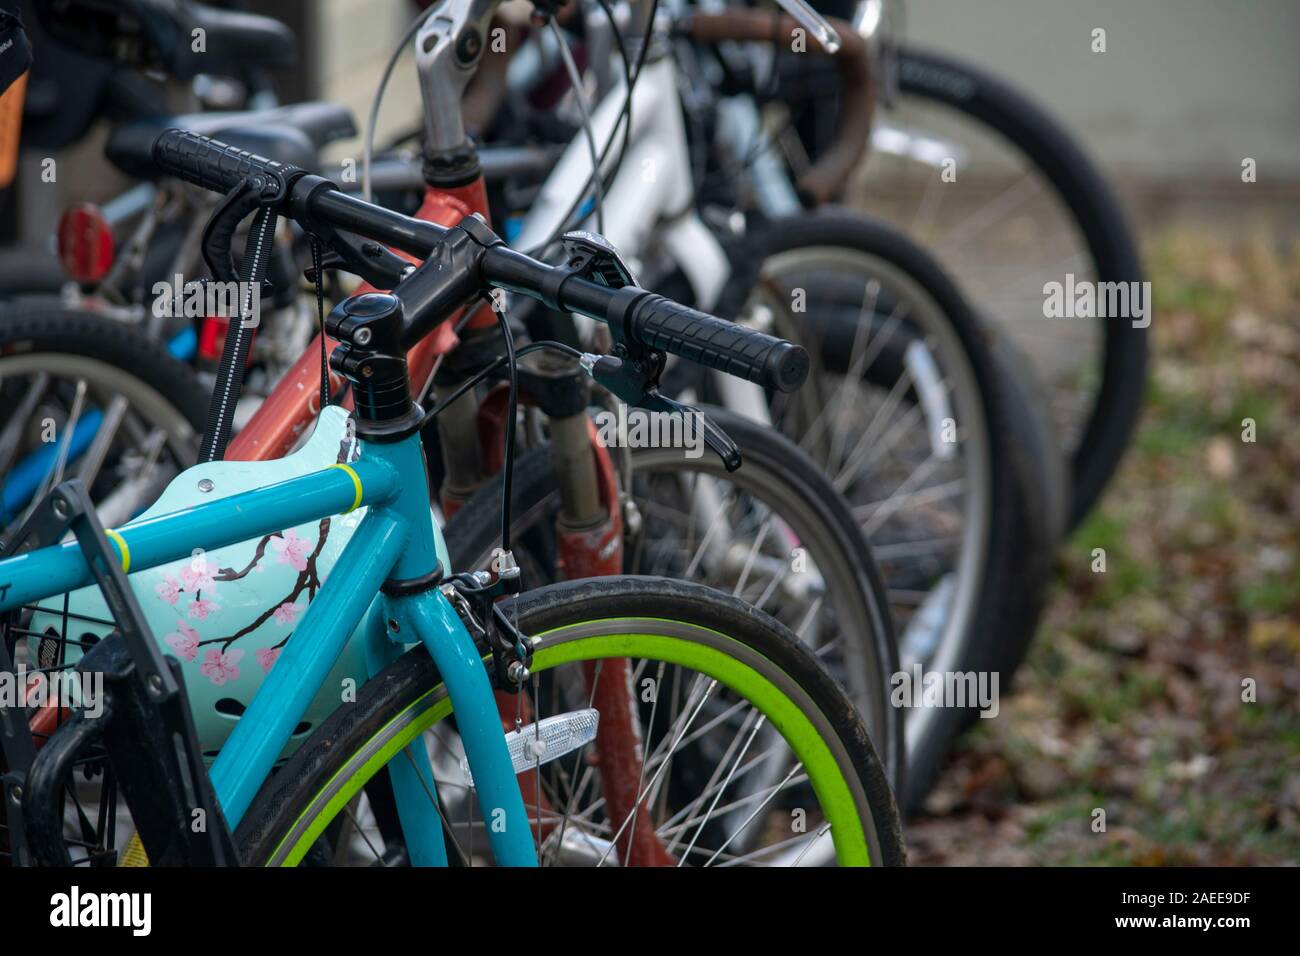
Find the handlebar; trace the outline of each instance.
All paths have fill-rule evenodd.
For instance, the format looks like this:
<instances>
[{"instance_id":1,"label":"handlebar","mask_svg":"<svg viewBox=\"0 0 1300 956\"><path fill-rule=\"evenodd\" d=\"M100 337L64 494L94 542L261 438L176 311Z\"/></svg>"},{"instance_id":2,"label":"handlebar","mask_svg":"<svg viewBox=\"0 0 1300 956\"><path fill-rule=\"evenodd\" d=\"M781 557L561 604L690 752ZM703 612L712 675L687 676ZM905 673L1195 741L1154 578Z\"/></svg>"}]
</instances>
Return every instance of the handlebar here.
<instances>
[{"instance_id":1,"label":"handlebar","mask_svg":"<svg viewBox=\"0 0 1300 956\"><path fill-rule=\"evenodd\" d=\"M643 347L675 355L748 380L769 389L785 392L796 390L806 378L810 359L801 346L696 310L636 287L617 289L583 278L564 266L552 266L508 248L478 217L468 217L452 230L405 216L345 194L328 180L188 131L172 129L161 132L153 147L153 159L163 172L209 190L228 193L247 184L266 205L329 242L340 232L353 233L436 264L426 280L417 284L414 274L393 290L411 306L402 336L408 346L452 313L446 306L453 296L485 294L491 286L508 290L614 325L626 340ZM400 285L413 286L404 298ZM427 287L441 282L435 292Z\"/></svg>"}]
</instances>

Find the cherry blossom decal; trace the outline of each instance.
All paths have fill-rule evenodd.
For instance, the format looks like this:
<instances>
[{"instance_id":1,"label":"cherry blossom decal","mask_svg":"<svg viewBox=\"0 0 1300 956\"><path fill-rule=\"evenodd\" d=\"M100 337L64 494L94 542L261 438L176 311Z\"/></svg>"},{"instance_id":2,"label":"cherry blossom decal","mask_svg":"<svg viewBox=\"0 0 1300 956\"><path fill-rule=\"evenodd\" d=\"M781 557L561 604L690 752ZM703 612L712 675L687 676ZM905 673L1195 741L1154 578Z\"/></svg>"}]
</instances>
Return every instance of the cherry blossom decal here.
<instances>
[{"instance_id":1,"label":"cherry blossom decal","mask_svg":"<svg viewBox=\"0 0 1300 956\"><path fill-rule=\"evenodd\" d=\"M290 529L264 536L258 543L251 561L243 568L211 568L205 555L199 553L179 571L179 577L165 573L154 588L158 598L179 611L183 607L188 620L203 622L222 609L216 595L220 584L239 580L251 573L263 572L269 549L275 556L274 563L287 565L298 573L288 593L270 605L250 623L232 634L201 640L197 630L183 620L178 621L176 631L166 635L164 641L178 657L188 662L196 661L202 649L201 673L217 686L239 678L239 664L246 650L232 646L270 621L281 627L290 627L321 587L317 563L329 535L331 518L319 521L317 540L313 542ZM292 633L291 628L278 643L254 650L255 661L264 672L269 672Z\"/></svg>"}]
</instances>

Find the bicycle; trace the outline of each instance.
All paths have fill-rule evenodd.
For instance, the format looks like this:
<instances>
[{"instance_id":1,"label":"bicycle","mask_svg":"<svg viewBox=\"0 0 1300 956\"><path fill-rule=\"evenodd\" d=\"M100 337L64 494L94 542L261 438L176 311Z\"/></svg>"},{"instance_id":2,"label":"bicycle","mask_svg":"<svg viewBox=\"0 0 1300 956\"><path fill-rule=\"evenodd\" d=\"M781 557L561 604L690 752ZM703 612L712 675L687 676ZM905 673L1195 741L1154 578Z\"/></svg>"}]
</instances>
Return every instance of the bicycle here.
<instances>
[{"instance_id":1,"label":"bicycle","mask_svg":"<svg viewBox=\"0 0 1300 956\"><path fill-rule=\"evenodd\" d=\"M299 860L346 796L387 763L410 861L441 864L448 857L425 754L407 746L421 726L454 713L493 856L503 865L536 863L533 835L560 846L573 819L542 821L540 794L531 818L515 778L517 765L540 772L545 747L524 750L530 729L540 741L541 716L511 740L523 757L513 761L490 688L522 692L539 708L539 676L564 663L622 657L654 660L661 680L670 664L708 676L671 682L683 703L668 737L669 746L635 805L672 799L657 786L713 691L728 689L758 708L740 726L750 740L769 721L801 761L749 816L750 821L803 769L821 803L817 834L797 842L830 839L841 862L902 862L897 820L882 768L844 695L788 633L759 613L696 586L650 579L576 582L495 603L518 589L518 571L505 561L498 576L443 574L439 533L430 517L418 429L426 413L411 401L403 345L495 286L543 297L609 323L630 349L647 342L743 374L778 390L797 387L806 372L806 355L790 343L720 321L634 287L611 288L511 251L476 217L447 230L345 197L322 179L178 130L159 137L158 161L174 175L221 192L254 183L263 206L319 229L347 228L425 259L391 293L355 296L332 311L328 328L343 344L330 356L356 393L358 454L306 475L100 534L92 511L61 486L40 518L71 520L80 542L40 548L0 561L0 610L7 611L99 581L123 634L101 640L83 657L82 672L109 663L108 726L103 732L112 764L137 771L118 778L151 861L231 862L266 833L286 832L272 857ZM294 631L311 639L290 639L207 774L203 775L176 662L166 662L143 631L125 573L185 560L197 540L211 549L361 508L366 510L335 574L322 584ZM362 711L337 710L328 732L392 712L415 729L398 733L386 718L382 750L350 752L343 789L318 794L306 822L293 794L302 778L289 772L262 789L309 700L362 619L372 679ZM61 797L70 761L99 730L83 708L47 740L19 783L6 776L8 795L19 796L34 858L67 862ZM722 794L704 774L705 799L688 805L682 860L723 855L735 832L719 847L702 845ZM195 804L180 799L180 773L148 798L153 809L168 801L170 814L140 815L145 783L184 764L210 826L200 835L185 825ZM151 718L185 744L140 760L138 742L113 736ZM588 738L592 715L569 713L555 742ZM627 822L610 821L599 859L615 857ZM326 743L318 730L293 759L318 761ZM410 700L411 678L433 666L439 678ZM613 372L612 359L592 359L596 375ZM511 614L542 632L525 638ZM375 595L383 595L384 612L366 615ZM709 716L721 727L737 704ZM116 710L127 698L153 707ZM691 813L713 797L703 821ZM423 649L402 653L415 636Z\"/></svg>"},{"instance_id":2,"label":"bicycle","mask_svg":"<svg viewBox=\"0 0 1300 956\"><path fill-rule=\"evenodd\" d=\"M836 147L835 130L853 113L873 115L870 155L855 176L844 176L839 184L857 203L921 240L966 290L971 301L1018 346L1017 364L1034 369L1048 393L1051 420L1070 467L1066 530L1076 529L1099 499L1120 461L1136 427L1147 370L1149 314L1060 324L1042 320L1043 284L1075 273L1078 282L1140 284L1144 276L1136 239L1116 193L1075 136L1034 98L989 70L947 52L916 47L905 38L903 0L821 0L817 8L850 21L871 49L875 103L865 110L834 72L802 57L785 57L774 86L789 115L785 152L817 159ZM966 161L973 156L992 173L984 184ZM945 162L958 174L956 183L940 182Z\"/></svg>"},{"instance_id":3,"label":"bicycle","mask_svg":"<svg viewBox=\"0 0 1300 956\"><path fill-rule=\"evenodd\" d=\"M817 387L795 397L796 407L784 407L741 381L692 381L697 394L760 422L773 423L812 454L855 508L853 518L882 557L904 660L947 671L1014 670L1036 628L1065 511L1062 476L1046 425L1032 414L1031 395L950 280L924 251L885 225L837 210L786 216L737 235L709 229L690 203L695 172L686 140L688 116L676 94L682 69L665 42L671 35L713 52L724 38L750 42L767 28L766 42L793 29L796 20L739 11L664 19L646 42L652 46L630 95L631 128L620 164L612 163L601 191L612 240L640 269L661 277L676 271L697 304L806 344L818 364ZM526 214L517 242L523 248L539 248L573 216L591 222L582 200L593 188L591 149L580 137L572 140ZM904 722L908 775L905 803L915 807L930 786L948 746L971 711L921 708ZM596 143L616 141L627 81L615 84L590 112ZM835 166L842 164L861 128L838 130ZM800 177L805 184L833 179L831 166L817 166ZM731 104L719 116L724 131L745 112ZM734 209L730 191L721 197L705 192L698 200ZM762 156L736 131L742 157ZM836 71L857 75L860 67L839 65Z\"/></svg>"},{"instance_id":4,"label":"bicycle","mask_svg":"<svg viewBox=\"0 0 1300 956\"><path fill-rule=\"evenodd\" d=\"M779 590L778 601L767 605L804 634L811 628L823 659L833 662L843 657L853 663L837 669L868 716L873 734L882 749L893 780L901 777L901 723L895 710L885 706L885 678L897 669L892 634L879 580L866 549L852 537L825 527L825 514L797 516L792 525L805 545L809 566L802 574L807 581L828 581L836 586L825 592L822 585ZM563 553L570 576L586 573L616 573L624 569L617 537L622 505L612 483L592 481L605 473L606 453L588 440L584 403L573 404L573 389L562 387L567 374L555 377L564 400L562 409L538 403L549 414L553 440L561 450L568 443L563 490L577 499L582 509L564 508L574 520L560 524L560 535L573 528ZM290 380L275 391L293 403L292 420L283 417L269 426L257 416L236 436L228 452L234 456L245 456L251 438L258 442L252 457L261 457L293 442L314 410L309 401L318 390L303 391L300 377L297 391ZM467 398L446 408L438 421L442 444L462 459L479 460L479 446L491 446L473 433L477 404ZM746 499L769 511L769 520L759 526L754 546L762 545L762 532L810 486L807 475L799 486L779 474L755 497L752 482ZM481 187L470 183L450 191L428 184L424 215L458 216L465 208L462 198L481 204ZM252 688L245 687L228 697L204 695L195 710L201 729L225 728ZM330 711L327 704L317 701L294 738L300 739ZM746 576L750 585L779 581L782 572L765 564ZM422 42L421 47L443 50L442 58L429 57L422 68L431 72L453 68L446 48ZM500 342L477 334L471 356L489 357ZM455 83L426 83L424 88L438 90L441 103L458 95ZM812 479L812 493L821 501L836 497L831 487ZM448 396L459 387L461 379L438 383L435 397ZM453 37L466 23L453 17L438 26ZM470 432L457 431L458 444L446 442L456 421L468 422ZM528 381L530 395L541 396L546 381L533 376ZM305 375L315 374L312 348L299 364ZM444 485L443 503L449 514L459 503ZM471 492L475 480L448 483ZM757 439L751 431L741 450L746 453ZM745 539L731 533L726 537L735 548ZM424 361L431 361L430 336L425 342ZM457 16L482 16L476 9L469 8ZM812 614L794 610L810 601ZM460 155L463 166L472 166L469 155ZM723 536L715 536L714 544L724 544ZM242 363L233 360L229 366L237 370ZM607 744L601 754L617 751ZM450 76L464 75L463 69L455 69ZM416 380L430 381L427 375L416 375ZM359 258L351 247L351 263ZM175 494L166 499L177 507ZM331 542L324 553L331 558Z\"/></svg>"}]
</instances>

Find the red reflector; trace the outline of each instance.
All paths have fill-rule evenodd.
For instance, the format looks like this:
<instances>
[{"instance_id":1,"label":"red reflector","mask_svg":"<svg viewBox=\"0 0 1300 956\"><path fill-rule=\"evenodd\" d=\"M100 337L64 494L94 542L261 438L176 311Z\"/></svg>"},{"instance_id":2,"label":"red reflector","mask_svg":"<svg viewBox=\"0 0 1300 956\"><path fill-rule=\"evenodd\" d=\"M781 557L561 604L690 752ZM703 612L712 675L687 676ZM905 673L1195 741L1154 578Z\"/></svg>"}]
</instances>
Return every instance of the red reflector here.
<instances>
[{"instance_id":1,"label":"red reflector","mask_svg":"<svg viewBox=\"0 0 1300 956\"><path fill-rule=\"evenodd\" d=\"M74 280L82 284L93 284L104 278L113 263L114 247L111 227L98 207L89 203L78 203L69 207L61 217L58 227L58 255L65 269Z\"/></svg>"},{"instance_id":2,"label":"red reflector","mask_svg":"<svg viewBox=\"0 0 1300 956\"><path fill-rule=\"evenodd\" d=\"M197 351L200 359L207 363L218 364L224 351L226 339L229 328L229 318L221 316L206 316L200 326ZM251 367L253 359L250 339L250 349L246 366ZM255 340L256 330L251 337Z\"/></svg>"}]
</instances>

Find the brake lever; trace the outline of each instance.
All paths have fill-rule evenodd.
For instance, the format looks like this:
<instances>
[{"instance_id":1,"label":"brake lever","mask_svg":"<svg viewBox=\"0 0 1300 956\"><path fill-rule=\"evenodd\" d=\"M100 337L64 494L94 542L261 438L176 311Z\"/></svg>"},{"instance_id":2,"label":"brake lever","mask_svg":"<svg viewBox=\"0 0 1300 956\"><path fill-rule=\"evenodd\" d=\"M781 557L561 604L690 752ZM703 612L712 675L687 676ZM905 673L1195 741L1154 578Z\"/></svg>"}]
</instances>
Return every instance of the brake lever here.
<instances>
[{"instance_id":1,"label":"brake lever","mask_svg":"<svg viewBox=\"0 0 1300 956\"><path fill-rule=\"evenodd\" d=\"M742 465L742 456L736 443L701 411L690 405L664 396L659 390L660 379L666 364L666 355L625 338L618 329L610 327L614 342L614 355L601 356L585 353L579 363L597 383L626 404L654 412L681 415L684 421L693 420L699 423L705 443L720 458L728 473L737 470ZM614 288L636 285L635 277L612 244L602 237L583 231L565 233L563 240L569 266L576 274Z\"/></svg>"},{"instance_id":2,"label":"brake lever","mask_svg":"<svg viewBox=\"0 0 1300 956\"><path fill-rule=\"evenodd\" d=\"M358 276L375 288L389 290L399 284L412 267L411 263L391 251L381 244L368 239L361 239L352 234L333 229L317 229L318 237L331 250L321 258L321 269L338 269ZM315 268L309 267L304 273L308 281L315 283Z\"/></svg>"},{"instance_id":3,"label":"brake lever","mask_svg":"<svg viewBox=\"0 0 1300 956\"><path fill-rule=\"evenodd\" d=\"M736 443L701 411L693 406L665 396L659 391L658 378L663 366L663 355L654 352L651 361L633 361L613 356L599 356L587 353L581 357L580 364L596 382L627 405L639 407L648 411L682 416L684 421L692 419L698 423L706 446L718 455L727 471L732 473L742 465L742 456Z\"/></svg>"},{"instance_id":4,"label":"brake lever","mask_svg":"<svg viewBox=\"0 0 1300 956\"><path fill-rule=\"evenodd\" d=\"M734 472L742 466L742 456L738 446L730 436L704 413L694 406L663 396L656 387L651 387L642 400L636 404L640 407L648 410L682 415L684 421L693 420L697 422L706 446L719 456L727 472Z\"/></svg>"}]
</instances>

